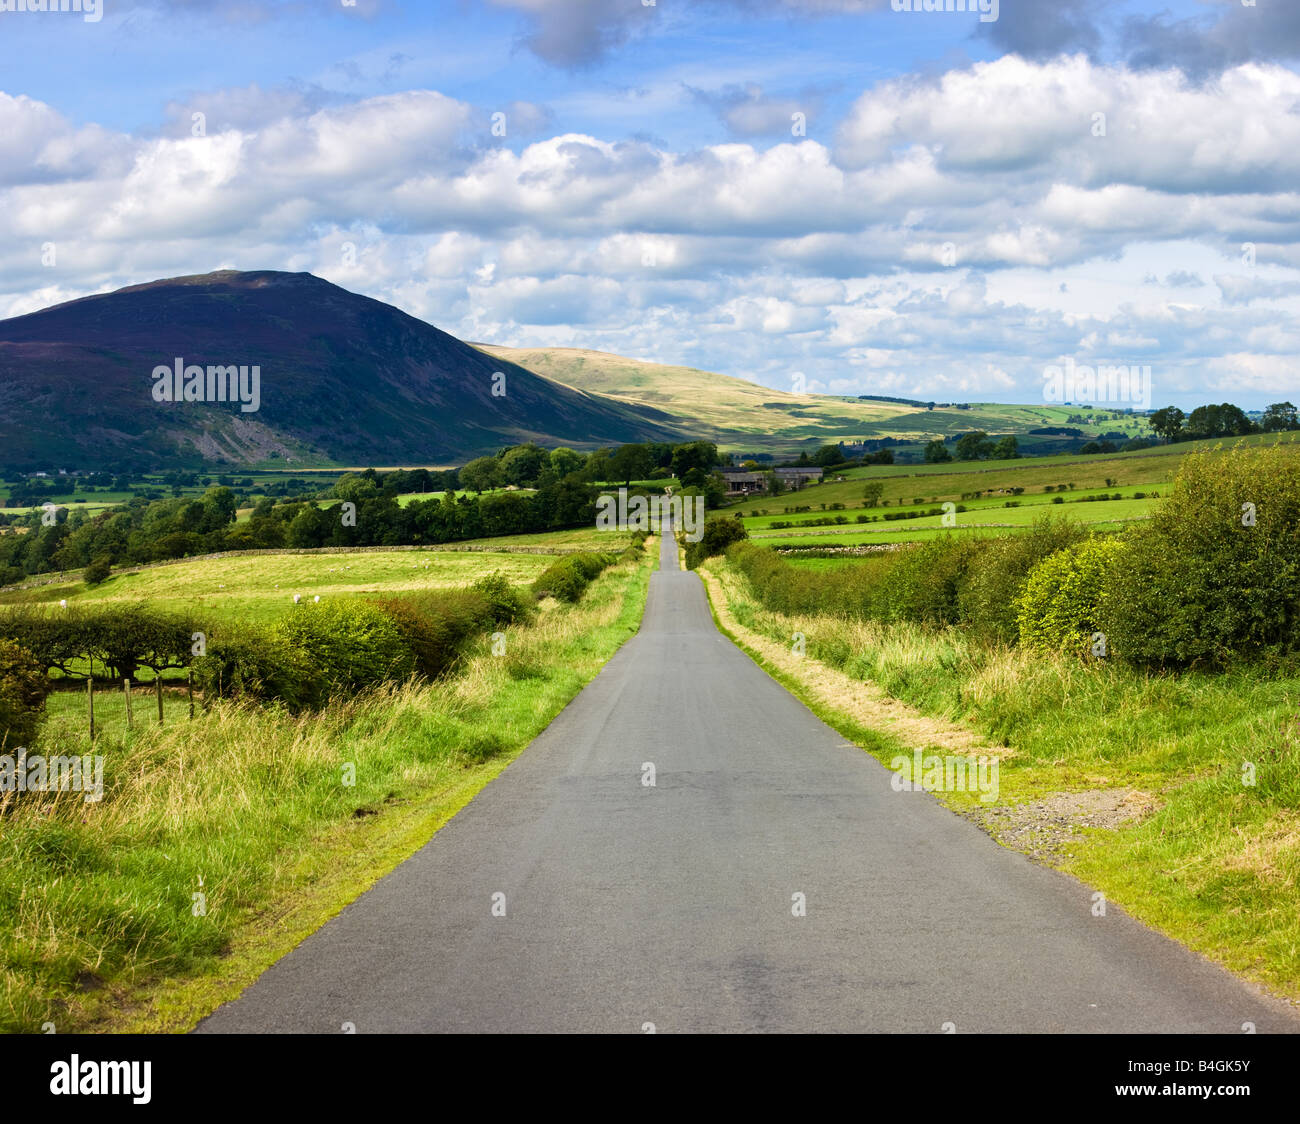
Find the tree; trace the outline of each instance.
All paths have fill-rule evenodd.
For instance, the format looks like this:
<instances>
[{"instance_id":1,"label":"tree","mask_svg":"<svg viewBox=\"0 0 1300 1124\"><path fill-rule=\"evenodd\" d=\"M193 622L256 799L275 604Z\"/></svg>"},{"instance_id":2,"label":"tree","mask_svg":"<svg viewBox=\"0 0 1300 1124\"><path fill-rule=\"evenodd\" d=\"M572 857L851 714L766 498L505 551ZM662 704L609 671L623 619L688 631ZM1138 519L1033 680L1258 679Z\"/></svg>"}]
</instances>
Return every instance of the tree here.
<instances>
[{"instance_id":1,"label":"tree","mask_svg":"<svg viewBox=\"0 0 1300 1124\"><path fill-rule=\"evenodd\" d=\"M106 555L101 555L95 559L83 569L83 580L87 586L99 585L108 578L111 572L111 559Z\"/></svg>"},{"instance_id":2,"label":"tree","mask_svg":"<svg viewBox=\"0 0 1300 1124\"><path fill-rule=\"evenodd\" d=\"M326 512L310 503L302 509L286 528L285 541L290 548L311 548L323 546L333 530Z\"/></svg>"},{"instance_id":3,"label":"tree","mask_svg":"<svg viewBox=\"0 0 1300 1124\"><path fill-rule=\"evenodd\" d=\"M698 542L686 544L686 563L688 569L695 569L708 558L723 553L731 544L748 539L748 534L741 519L733 516L708 520L705 524L701 538Z\"/></svg>"},{"instance_id":4,"label":"tree","mask_svg":"<svg viewBox=\"0 0 1300 1124\"><path fill-rule=\"evenodd\" d=\"M686 473L693 469L698 469L705 473L719 462L716 443L700 441L679 445L674 449L672 457L672 467L676 476L684 481Z\"/></svg>"},{"instance_id":5,"label":"tree","mask_svg":"<svg viewBox=\"0 0 1300 1124\"><path fill-rule=\"evenodd\" d=\"M650 451L646 446L639 444L627 444L618 448L608 460L608 470L612 477L629 485L634 478L643 479L656 467Z\"/></svg>"},{"instance_id":6,"label":"tree","mask_svg":"<svg viewBox=\"0 0 1300 1124\"><path fill-rule=\"evenodd\" d=\"M924 451L924 459L926 463L949 463L953 459L951 454L942 438L936 438L927 444Z\"/></svg>"},{"instance_id":7,"label":"tree","mask_svg":"<svg viewBox=\"0 0 1300 1124\"><path fill-rule=\"evenodd\" d=\"M963 434L956 443L956 459L964 461L985 459L992 453L993 445L988 436L984 431L975 430Z\"/></svg>"},{"instance_id":8,"label":"tree","mask_svg":"<svg viewBox=\"0 0 1300 1124\"><path fill-rule=\"evenodd\" d=\"M1270 404L1264 412L1261 428L1265 432L1274 432L1300 429L1300 418L1298 414L1297 407L1289 402Z\"/></svg>"},{"instance_id":9,"label":"tree","mask_svg":"<svg viewBox=\"0 0 1300 1124\"><path fill-rule=\"evenodd\" d=\"M883 482L874 481L865 485L863 493L866 507L873 508L879 506L883 494L884 488Z\"/></svg>"},{"instance_id":10,"label":"tree","mask_svg":"<svg viewBox=\"0 0 1300 1124\"><path fill-rule=\"evenodd\" d=\"M529 443L514 447L505 452L499 462L501 478L504 483L522 487L535 484L545 467L549 466L549 453L535 444Z\"/></svg>"},{"instance_id":11,"label":"tree","mask_svg":"<svg viewBox=\"0 0 1300 1124\"><path fill-rule=\"evenodd\" d=\"M550 452L550 465L557 478L561 479L571 473L579 471L583 466L584 458L572 449L567 447L558 447Z\"/></svg>"},{"instance_id":12,"label":"tree","mask_svg":"<svg viewBox=\"0 0 1300 1124\"><path fill-rule=\"evenodd\" d=\"M1149 426L1156 435L1162 438L1168 443L1176 442L1182 434L1185 416L1182 410L1174 406L1168 406L1152 413L1148 421Z\"/></svg>"},{"instance_id":13,"label":"tree","mask_svg":"<svg viewBox=\"0 0 1300 1124\"><path fill-rule=\"evenodd\" d=\"M1255 425L1239 407L1229 403L1205 405L1197 408L1187 417L1185 429L1189 437L1198 438L1209 438L1231 436L1243 436L1255 431Z\"/></svg>"},{"instance_id":14,"label":"tree","mask_svg":"<svg viewBox=\"0 0 1300 1124\"><path fill-rule=\"evenodd\" d=\"M1018 459L1020 455L1018 449L1018 441L1014 435L1007 435L993 447L992 454L993 459Z\"/></svg>"},{"instance_id":15,"label":"tree","mask_svg":"<svg viewBox=\"0 0 1300 1124\"><path fill-rule=\"evenodd\" d=\"M833 467L845 463L846 459L839 444L827 444L820 447L812 458L814 464L826 468Z\"/></svg>"},{"instance_id":16,"label":"tree","mask_svg":"<svg viewBox=\"0 0 1300 1124\"><path fill-rule=\"evenodd\" d=\"M497 487L501 481L500 462L494 457L481 457L472 460L460 469L459 476L461 487L479 493Z\"/></svg>"}]
</instances>

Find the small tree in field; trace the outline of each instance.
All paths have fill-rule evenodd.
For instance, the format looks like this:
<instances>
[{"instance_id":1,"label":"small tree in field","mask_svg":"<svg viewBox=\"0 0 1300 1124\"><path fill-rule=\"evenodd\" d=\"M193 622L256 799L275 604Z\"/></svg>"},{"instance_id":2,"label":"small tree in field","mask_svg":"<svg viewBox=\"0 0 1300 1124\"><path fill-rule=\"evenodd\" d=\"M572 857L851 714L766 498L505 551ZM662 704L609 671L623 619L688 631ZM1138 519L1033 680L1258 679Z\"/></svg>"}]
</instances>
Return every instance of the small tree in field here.
<instances>
[{"instance_id":1,"label":"small tree in field","mask_svg":"<svg viewBox=\"0 0 1300 1124\"><path fill-rule=\"evenodd\" d=\"M111 559L106 555L100 555L83 569L83 579L86 585L91 586L99 585L109 577L111 572Z\"/></svg>"}]
</instances>

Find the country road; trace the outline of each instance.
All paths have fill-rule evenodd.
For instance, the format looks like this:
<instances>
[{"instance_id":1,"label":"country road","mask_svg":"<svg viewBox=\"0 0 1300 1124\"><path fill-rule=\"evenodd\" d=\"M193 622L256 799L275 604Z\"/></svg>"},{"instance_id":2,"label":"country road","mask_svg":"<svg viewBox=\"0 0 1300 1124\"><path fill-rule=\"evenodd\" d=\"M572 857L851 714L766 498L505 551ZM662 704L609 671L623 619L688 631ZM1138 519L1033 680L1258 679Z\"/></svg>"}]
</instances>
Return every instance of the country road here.
<instances>
[{"instance_id":1,"label":"country road","mask_svg":"<svg viewBox=\"0 0 1300 1124\"><path fill-rule=\"evenodd\" d=\"M1096 918L1090 888L1001 847L923 792L894 792L887 769L825 725L715 629L698 576L678 570L675 547L665 535L641 630L531 746L419 851L200 1025L199 1032L358 1032L643 1032L784 1031L963 1032L1238 1032L1249 1021L1261 1032L1300 1030L1293 1011L1125 916L1114 904ZM493 915L495 894L504 894L504 916ZM795 916L795 894L806 899L806 916Z\"/></svg>"}]
</instances>

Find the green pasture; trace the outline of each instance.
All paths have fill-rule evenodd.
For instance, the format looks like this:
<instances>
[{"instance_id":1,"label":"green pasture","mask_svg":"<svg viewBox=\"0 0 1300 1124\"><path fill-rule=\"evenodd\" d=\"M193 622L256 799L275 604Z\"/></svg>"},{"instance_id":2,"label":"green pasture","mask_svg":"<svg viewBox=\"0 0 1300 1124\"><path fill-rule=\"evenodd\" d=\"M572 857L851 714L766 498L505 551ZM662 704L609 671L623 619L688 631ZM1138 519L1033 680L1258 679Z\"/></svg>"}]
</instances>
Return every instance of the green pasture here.
<instances>
[{"instance_id":1,"label":"green pasture","mask_svg":"<svg viewBox=\"0 0 1300 1124\"><path fill-rule=\"evenodd\" d=\"M105 604L117 601L142 601L173 611L189 611L214 619L242 618L267 621L291 608L295 593L308 602L316 596L323 598L397 593L464 586L491 572L501 572L514 584L529 584L553 559L552 555L508 552L453 552L433 550L298 553L294 554L233 554L117 573L95 588L77 582L0 595L0 601L55 602L65 598L71 604Z\"/></svg>"}]
</instances>

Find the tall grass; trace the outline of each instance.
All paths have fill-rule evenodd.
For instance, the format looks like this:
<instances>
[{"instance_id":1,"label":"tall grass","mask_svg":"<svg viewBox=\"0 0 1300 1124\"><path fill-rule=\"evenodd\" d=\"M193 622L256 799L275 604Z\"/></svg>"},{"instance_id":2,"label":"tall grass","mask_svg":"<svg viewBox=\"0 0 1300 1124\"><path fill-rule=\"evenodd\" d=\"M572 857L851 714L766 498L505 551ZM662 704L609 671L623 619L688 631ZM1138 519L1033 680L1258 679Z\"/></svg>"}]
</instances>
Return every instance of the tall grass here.
<instances>
[{"instance_id":1,"label":"tall grass","mask_svg":"<svg viewBox=\"0 0 1300 1124\"><path fill-rule=\"evenodd\" d=\"M593 585L579 607L547 610L529 627L504 627L505 654L496 656L487 637L476 643L455 676L433 684L407 683L334 703L322 711L295 717L282 708L221 701L195 719L159 728L138 712L135 731L106 726L92 745L84 728L73 721L52 722L30 752L103 755L105 791L100 803L88 803L76 792L11 794L0 813L0 1030L33 1032L49 1019L61 1030L84 1026L105 1015L106 993L120 994L158 977L205 973L257 916L302 889L304 861L316 861L354 831L373 830L380 845L384 812L476 780L484 784L498 765L534 738L636 627L649 571L639 561L619 566Z\"/></svg>"},{"instance_id":2,"label":"tall grass","mask_svg":"<svg viewBox=\"0 0 1300 1124\"><path fill-rule=\"evenodd\" d=\"M1061 653L1034 651L983 641L967 629L865 619L835 613L782 613L762 606L754 585L729 563L722 585L737 623L783 645L802 632L807 656L879 687L931 715L967 723L991 740L1015 751L1001 762L1000 799L1014 805L1062 792L1103 789L1132 790L1149 795L1155 811L1114 830L1092 830L1072 844L1065 866L1130 912L1244 974L1300 999L1300 710L1300 677L1244 662L1217 673L1196 670L1152 672L1111 661L1084 661ZM818 711L834 725L838 721L833 709Z\"/></svg>"}]
</instances>

